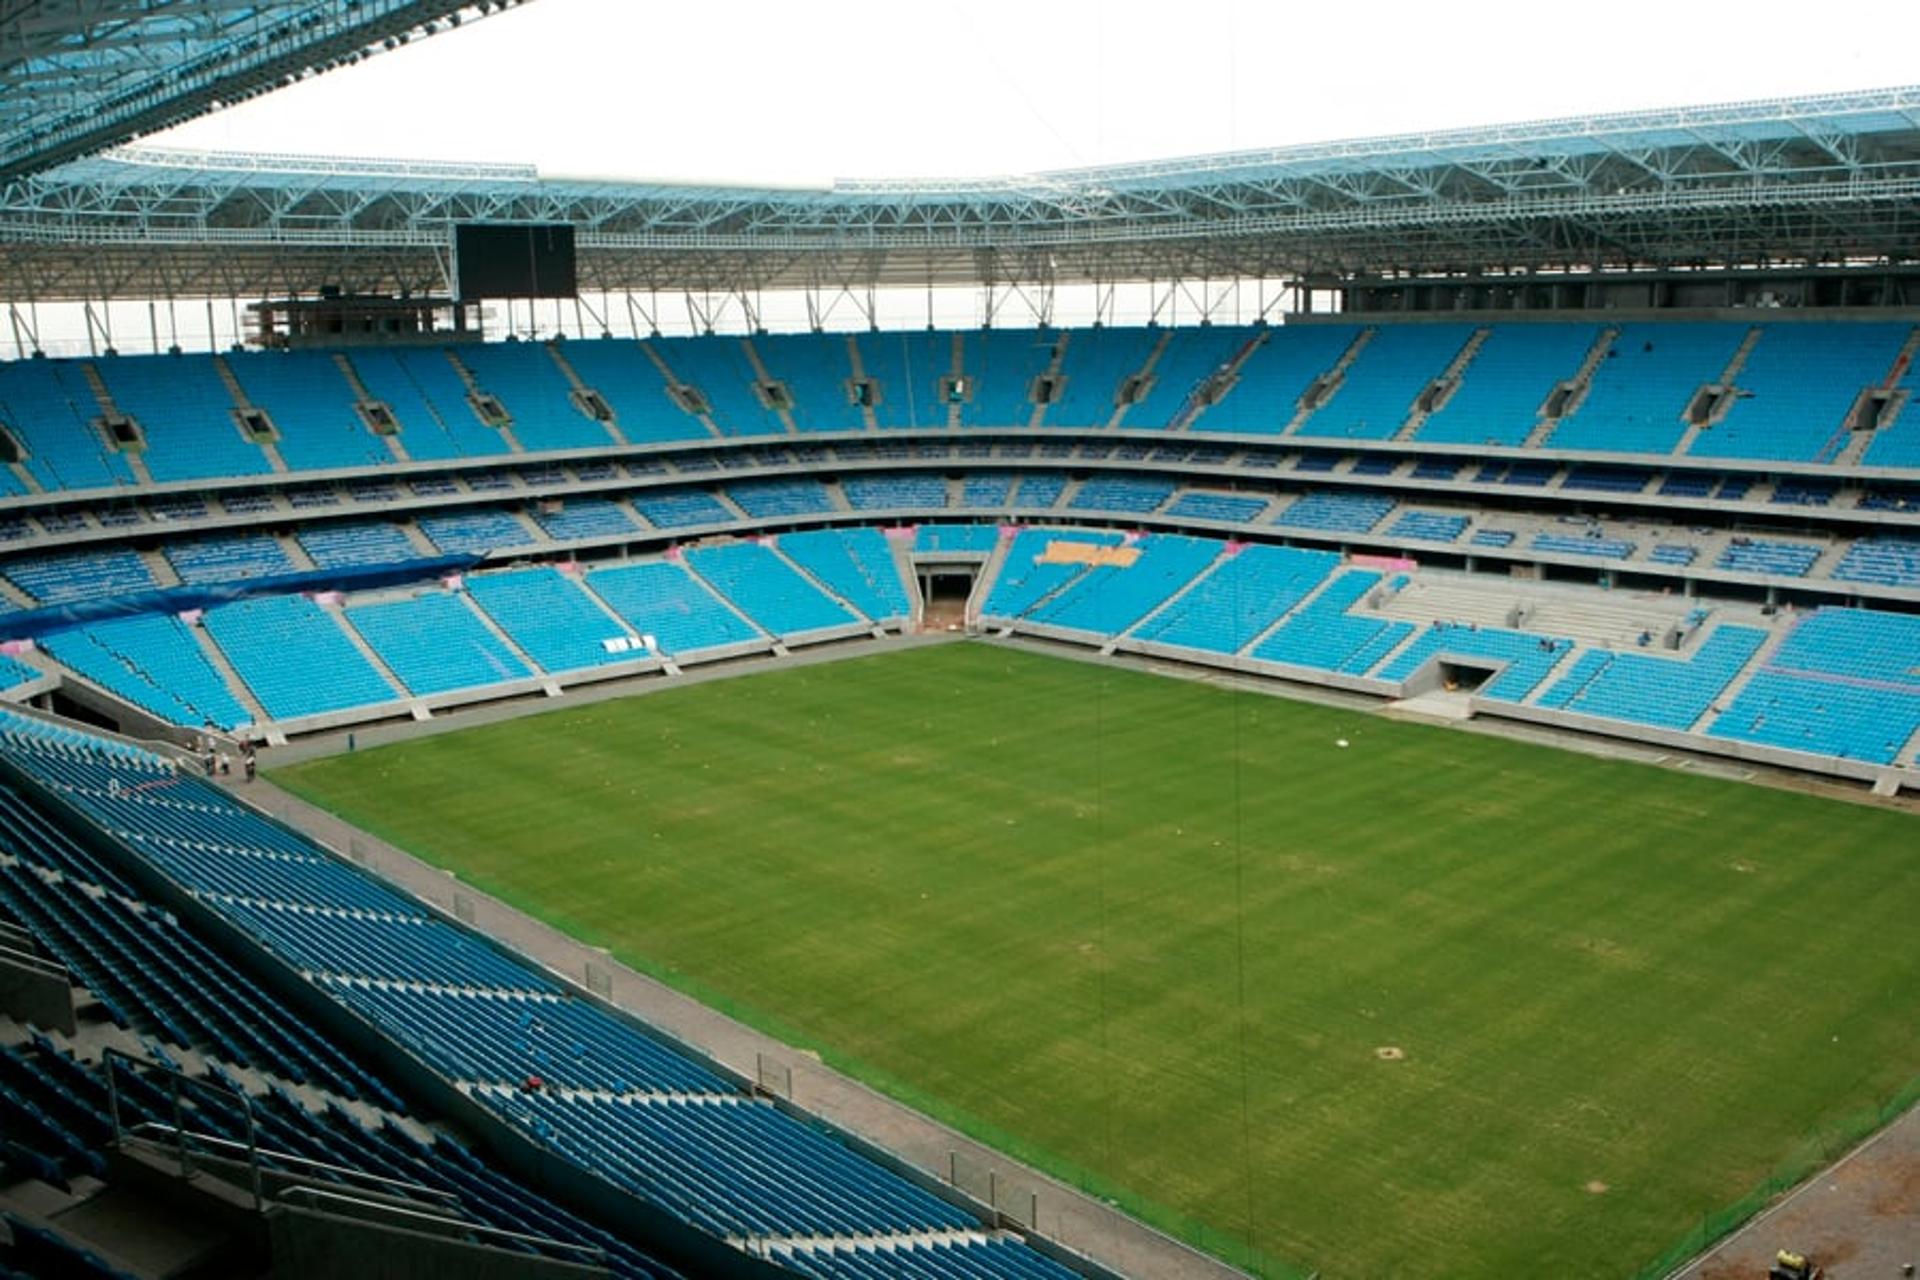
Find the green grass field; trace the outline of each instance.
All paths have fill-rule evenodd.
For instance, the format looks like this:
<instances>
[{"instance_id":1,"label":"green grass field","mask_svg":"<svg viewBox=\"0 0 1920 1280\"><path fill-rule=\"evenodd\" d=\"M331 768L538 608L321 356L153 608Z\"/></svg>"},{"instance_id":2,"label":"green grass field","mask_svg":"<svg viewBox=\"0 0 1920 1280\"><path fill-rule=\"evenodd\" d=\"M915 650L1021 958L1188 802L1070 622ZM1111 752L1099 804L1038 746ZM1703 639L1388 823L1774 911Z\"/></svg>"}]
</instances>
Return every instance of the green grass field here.
<instances>
[{"instance_id":1,"label":"green grass field","mask_svg":"<svg viewBox=\"0 0 1920 1280\"><path fill-rule=\"evenodd\" d=\"M275 780L478 885L1020 1156L1114 1196L1143 1217L1276 1273L1315 1266L1329 1276L1627 1276L1768 1176L1811 1135L1833 1135L1920 1073L1920 820L1897 813L978 644L956 644L751 675L345 755L277 771Z\"/></svg>"}]
</instances>

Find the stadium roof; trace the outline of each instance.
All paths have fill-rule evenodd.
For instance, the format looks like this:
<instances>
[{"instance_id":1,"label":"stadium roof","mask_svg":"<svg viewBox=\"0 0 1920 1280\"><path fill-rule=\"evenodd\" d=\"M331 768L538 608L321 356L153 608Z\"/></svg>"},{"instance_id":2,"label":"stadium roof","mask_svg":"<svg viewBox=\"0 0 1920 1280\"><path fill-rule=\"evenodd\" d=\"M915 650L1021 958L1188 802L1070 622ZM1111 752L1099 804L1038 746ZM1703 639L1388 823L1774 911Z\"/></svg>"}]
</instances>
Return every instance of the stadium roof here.
<instances>
[{"instance_id":1,"label":"stadium roof","mask_svg":"<svg viewBox=\"0 0 1920 1280\"><path fill-rule=\"evenodd\" d=\"M438 164L125 149L0 183L0 273L19 299L269 295L344 289L441 292L452 226L463 221L570 222L578 228L584 289L737 292L792 287L1201 279L1913 261L1920 258L1920 86L1376 138L1002 178L837 182L824 189L774 189L554 178L527 166Z\"/></svg>"},{"instance_id":2,"label":"stadium roof","mask_svg":"<svg viewBox=\"0 0 1920 1280\"><path fill-rule=\"evenodd\" d=\"M221 104L236 102L460 24L463 17L481 16L494 6L467 0L0 0L0 179L15 178L188 119Z\"/></svg>"}]
</instances>

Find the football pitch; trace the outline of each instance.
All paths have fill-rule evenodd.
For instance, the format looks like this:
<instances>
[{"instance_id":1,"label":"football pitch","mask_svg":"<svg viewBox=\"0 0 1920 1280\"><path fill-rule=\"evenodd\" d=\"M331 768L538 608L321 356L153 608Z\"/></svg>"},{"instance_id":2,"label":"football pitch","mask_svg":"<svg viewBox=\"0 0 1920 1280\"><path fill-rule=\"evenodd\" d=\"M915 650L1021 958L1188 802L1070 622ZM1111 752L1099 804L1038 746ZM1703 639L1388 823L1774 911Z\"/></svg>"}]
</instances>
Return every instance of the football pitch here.
<instances>
[{"instance_id":1,"label":"football pitch","mask_svg":"<svg viewBox=\"0 0 1920 1280\"><path fill-rule=\"evenodd\" d=\"M1317 1268L1327 1276L1630 1276L1768 1178L1849 1134L1920 1075L1920 819L1905 814L978 643L957 643L756 673L333 757L276 771L275 781L443 868L963 1129L1229 1258L1274 1275Z\"/></svg>"}]
</instances>

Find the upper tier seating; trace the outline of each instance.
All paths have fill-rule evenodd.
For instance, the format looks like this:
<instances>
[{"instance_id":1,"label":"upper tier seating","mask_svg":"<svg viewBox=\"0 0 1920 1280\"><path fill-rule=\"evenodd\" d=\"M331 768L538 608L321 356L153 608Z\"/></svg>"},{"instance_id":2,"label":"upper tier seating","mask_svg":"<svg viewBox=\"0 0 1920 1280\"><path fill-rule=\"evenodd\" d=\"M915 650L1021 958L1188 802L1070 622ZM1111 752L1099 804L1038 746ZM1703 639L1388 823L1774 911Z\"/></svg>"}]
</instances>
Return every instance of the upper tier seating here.
<instances>
[{"instance_id":1,"label":"upper tier seating","mask_svg":"<svg viewBox=\"0 0 1920 1280\"><path fill-rule=\"evenodd\" d=\"M795 635L857 621L841 605L831 600L765 546L748 542L695 548L687 552L688 563L702 577L768 632L782 636Z\"/></svg>"},{"instance_id":2,"label":"upper tier seating","mask_svg":"<svg viewBox=\"0 0 1920 1280\"><path fill-rule=\"evenodd\" d=\"M205 628L271 718L288 719L394 700L396 693L347 638L336 619L303 595L255 597L217 606L204 615Z\"/></svg>"},{"instance_id":3,"label":"upper tier seating","mask_svg":"<svg viewBox=\"0 0 1920 1280\"><path fill-rule=\"evenodd\" d=\"M1051 366L1060 338L1059 330L1012 330L977 331L965 335L964 372L971 394L961 410L962 425L980 427L1024 427L1030 423L1036 407L1031 395L1035 380Z\"/></svg>"},{"instance_id":4,"label":"upper tier seating","mask_svg":"<svg viewBox=\"0 0 1920 1280\"><path fill-rule=\"evenodd\" d=\"M825 530L785 534L779 540L780 549L805 571L875 622L890 623L904 620L911 614L911 604L885 535L876 529Z\"/></svg>"},{"instance_id":5,"label":"upper tier seating","mask_svg":"<svg viewBox=\"0 0 1920 1280\"><path fill-rule=\"evenodd\" d=\"M101 408L78 362L27 360L0 362L0 421L23 446L26 467L46 490L81 490L134 484L134 476L123 455L108 444L106 436L92 424L101 417Z\"/></svg>"},{"instance_id":6,"label":"upper tier seating","mask_svg":"<svg viewBox=\"0 0 1920 1280\"><path fill-rule=\"evenodd\" d=\"M1910 356L1896 385L1905 395L1904 403L1890 422L1885 423L1877 429L1860 460L1865 466L1920 468L1920 360ZM0 391L0 401L4 401L4 391Z\"/></svg>"},{"instance_id":7,"label":"upper tier seating","mask_svg":"<svg viewBox=\"0 0 1920 1280\"><path fill-rule=\"evenodd\" d=\"M785 386L793 403L789 415L800 432L861 431L866 429L864 414L850 392L853 375L848 339L843 333L757 334L750 343L770 377Z\"/></svg>"},{"instance_id":8,"label":"upper tier seating","mask_svg":"<svg viewBox=\"0 0 1920 1280\"><path fill-rule=\"evenodd\" d=\"M866 376L877 385L874 418L882 429L945 426L948 420L948 407L940 395L940 381L954 372L952 334L945 332L867 332L852 336Z\"/></svg>"},{"instance_id":9,"label":"upper tier seating","mask_svg":"<svg viewBox=\"0 0 1920 1280\"><path fill-rule=\"evenodd\" d=\"M1352 325L1299 323L1268 330L1264 340L1238 368L1232 391L1221 401L1205 410L1192 426L1194 431L1278 435L1295 418L1300 400L1316 379L1332 370L1361 330Z\"/></svg>"},{"instance_id":10,"label":"upper tier seating","mask_svg":"<svg viewBox=\"0 0 1920 1280\"><path fill-rule=\"evenodd\" d=\"M1057 400L1048 406L1042 423L1048 427L1101 427L1111 420L1119 408L1117 397L1125 378L1141 372L1161 335L1158 331L1142 329L1079 329L1068 334L1060 371L1066 381Z\"/></svg>"},{"instance_id":11,"label":"upper tier seating","mask_svg":"<svg viewBox=\"0 0 1920 1280\"><path fill-rule=\"evenodd\" d=\"M1309 416L1296 432L1298 436L1385 440L1393 438L1407 421L1421 392L1445 371L1474 332L1473 326L1449 323L1376 326L1330 399Z\"/></svg>"},{"instance_id":12,"label":"upper tier seating","mask_svg":"<svg viewBox=\"0 0 1920 1280\"><path fill-rule=\"evenodd\" d=\"M726 436L785 436L788 428L777 413L765 406L753 389L758 376L747 356L747 344L740 338L654 338L648 343L685 384L690 384L706 398L713 424Z\"/></svg>"},{"instance_id":13,"label":"upper tier seating","mask_svg":"<svg viewBox=\"0 0 1920 1280\"><path fill-rule=\"evenodd\" d=\"M1184 409L1197 405L1193 395L1211 379L1218 377L1255 334L1239 326L1218 328L1172 329L1150 372L1154 381L1147 395L1127 409L1121 425L1136 428L1168 428L1178 421Z\"/></svg>"},{"instance_id":14,"label":"upper tier seating","mask_svg":"<svg viewBox=\"0 0 1920 1280\"><path fill-rule=\"evenodd\" d=\"M1767 633L1753 628L1721 625L1687 658L1594 650L1584 655L1576 668L1565 675L1538 700L1538 705L1675 730L1689 729L1709 708L1765 642Z\"/></svg>"},{"instance_id":15,"label":"upper tier seating","mask_svg":"<svg viewBox=\"0 0 1920 1280\"><path fill-rule=\"evenodd\" d=\"M490 456L508 452L500 433L482 423L467 401L467 388L443 349L388 349L371 347L355 350L349 358L360 381L371 397L389 407L399 429L398 440L412 460L434 460Z\"/></svg>"},{"instance_id":16,"label":"upper tier seating","mask_svg":"<svg viewBox=\"0 0 1920 1280\"><path fill-rule=\"evenodd\" d=\"M270 473L271 467L263 449L243 436L233 416L235 404L210 355L183 355L136 359L107 359L95 364L119 409L139 422L146 442L142 456L150 476L157 482L206 479Z\"/></svg>"},{"instance_id":17,"label":"upper tier seating","mask_svg":"<svg viewBox=\"0 0 1920 1280\"><path fill-rule=\"evenodd\" d=\"M1347 612L1381 581L1382 574L1371 571L1348 570L1339 575L1309 603L1295 612L1252 651L1255 658L1353 675L1363 675L1406 638L1414 629L1409 623L1351 614Z\"/></svg>"},{"instance_id":18,"label":"upper tier seating","mask_svg":"<svg viewBox=\"0 0 1920 1280\"><path fill-rule=\"evenodd\" d=\"M712 438L697 417L686 412L669 394L667 381L639 343L631 339L569 340L561 354L585 385L599 394L614 414L617 430L630 442L636 444Z\"/></svg>"},{"instance_id":19,"label":"upper tier seating","mask_svg":"<svg viewBox=\"0 0 1920 1280\"><path fill-rule=\"evenodd\" d=\"M1571 415L1561 421L1546 442L1549 447L1627 453L1669 453L1687 431L1686 413L1699 388L1718 381L1749 330L1745 325L1710 323L1645 323L1624 325L1593 373L1587 393Z\"/></svg>"},{"instance_id":20,"label":"upper tier seating","mask_svg":"<svg viewBox=\"0 0 1920 1280\"><path fill-rule=\"evenodd\" d=\"M1319 586L1339 565L1339 556L1330 552L1261 545L1243 547L1161 612L1145 622L1135 634L1136 638L1226 654L1238 653Z\"/></svg>"},{"instance_id":21,"label":"upper tier seating","mask_svg":"<svg viewBox=\"0 0 1920 1280\"><path fill-rule=\"evenodd\" d=\"M474 600L527 655L548 672L559 672L634 659L631 652L609 652L602 641L627 638L627 633L572 581L550 566L469 576L464 585Z\"/></svg>"},{"instance_id":22,"label":"upper tier seating","mask_svg":"<svg viewBox=\"0 0 1920 1280\"><path fill-rule=\"evenodd\" d=\"M1893 762L1920 725L1920 617L1825 607L1804 618L1708 730L1711 735L1883 764Z\"/></svg>"},{"instance_id":23,"label":"upper tier seating","mask_svg":"<svg viewBox=\"0 0 1920 1280\"><path fill-rule=\"evenodd\" d=\"M345 610L346 617L412 695L423 696L524 678L532 674L521 660L489 630L464 599L456 595L434 592L406 599L351 606Z\"/></svg>"},{"instance_id":24,"label":"upper tier seating","mask_svg":"<svg viewBox=\"0 0 1920 1280\"><path fill-rule=\"evenodd\" d=\"M1466 368L1453 395L1419 427L1414 436L1420 441L1518 447L1531 435L1553 387L1573 377L1600 334L1599 326L1587 324L1509 324L1495 324Z\"/></svg>"},{"instance_id":25,"label":"upper tier seating","mask_svg":"<svg viewBox=\"0 0 1920 1280\"><path fill-rule=\"evenodd\" d=\"M1776 324L1761 325L1762 336L1735 377L1736 396L1722 419L1698 435L1689 451L1690 457L1739 458L1807 462L1831 460L1845 438L1847 417L1862 389L1883 383L1911 327L1878 323Z\"/></svg>"},{"instance_id":26,"label":"upper tier seating","mask_svg":"<svg viewBox=\"0 0 1920 1280\"><path fill-rule=\"evenodd\" d=\"M226 362L251 403L267 413L277 431L280 456L295 471L385 465L395 460L386 440L371 431L354 410L355 394L332 354L310 350L225 355Z\"/></svg>"},{"instance_id":27,"label":"upper tier seating","mask_svg":"<svg viewBox=\"0 0 1920 1280\"><path fill-rule=\"evenodd\" d=\"M591 570L586 578L588 585L640 635L652 635L659 650L676 657L708 649L758 640L758 632L675 561L650 561Z\"/></svg>"},{"instance_id":28,"label":"upper tier seating","mask_svg":"<svg viewBox=\"0 0 1920 1280\"><path fill-rule=\"evenodd\" d=\"M173 615L143 615L99 621L79 629L48 635L42 642L50 653L67 666L170 723L197 728L209 722L229 732L251 718L184 624Z\"/></svg>"},{"instance_id":29,"label":"upper tier seating","mask_svg":"<svg viewBox=\"0 0 1920 1280\"><path fill-rule=\"evenodd\" d=\"M578 410L569 398L573 388L547 346L540 343L487 343L466 345L456 352L460 361L473 376L476 386L498 399L511 418L513 434L523 448L532 452L606 447L612 441L604 426Z\"/></svg>"}]
</instances>

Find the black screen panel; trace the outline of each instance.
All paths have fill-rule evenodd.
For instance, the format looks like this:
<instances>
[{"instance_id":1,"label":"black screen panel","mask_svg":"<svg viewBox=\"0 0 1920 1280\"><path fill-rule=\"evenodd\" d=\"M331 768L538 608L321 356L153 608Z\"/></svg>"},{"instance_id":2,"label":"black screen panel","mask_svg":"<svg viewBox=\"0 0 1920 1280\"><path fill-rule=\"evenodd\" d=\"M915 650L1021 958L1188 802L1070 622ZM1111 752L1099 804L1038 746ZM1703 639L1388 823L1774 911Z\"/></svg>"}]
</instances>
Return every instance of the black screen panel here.
<instances>
[{"instance_id":1,"label":"black screen panel","mask_svg":"<svg viewBox=\"0 0 1920 1280\"><path fill-rule=\"evenodd\" d=\"M455 293L457 300L572 297L577 293L574 228L568 224L536 225L468 224L455 227Z\"/></svg>"}]
</instances>

